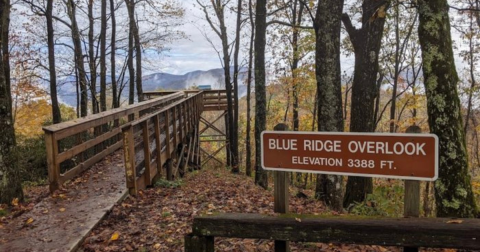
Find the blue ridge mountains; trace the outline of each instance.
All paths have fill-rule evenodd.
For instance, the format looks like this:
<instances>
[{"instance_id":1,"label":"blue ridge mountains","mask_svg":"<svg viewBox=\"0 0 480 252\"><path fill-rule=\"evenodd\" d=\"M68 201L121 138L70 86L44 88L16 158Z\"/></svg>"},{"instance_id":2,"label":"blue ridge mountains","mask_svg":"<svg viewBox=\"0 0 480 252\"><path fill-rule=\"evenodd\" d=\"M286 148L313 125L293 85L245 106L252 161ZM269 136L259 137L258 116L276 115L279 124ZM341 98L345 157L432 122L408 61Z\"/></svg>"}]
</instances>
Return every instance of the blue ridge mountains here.
<instances>
[{"instance_id":1,"label":"blue ridge mountains","mask_svg":"<svg viewBox=\"0 0 480 252\"><path fill-rule=\"evenodd\" d=\"M182 75L178 75L166 73L155 73L143 76L143 91L168 90L184 90L194 86L205 85L211 85L212 89L225 89L223 69L217 68L204 71L193 71ZM76 86L75 77L71 76L59 81L58 94L60 101L71 106L76 106ZM242 70L239 75L239 97L246 95L247 88L245 84L247 77L247 72ZM127 84L122 92L122 99L128 99L129 88ZM97 84L97 93L100 89L98 79ZM123 82L128 83L128 78L127 76ZM107 76L107 81L110 81L110 76ZM110 88L110 83L107 83L108 87L106 88Z\"/></svg>"}]
</instances>

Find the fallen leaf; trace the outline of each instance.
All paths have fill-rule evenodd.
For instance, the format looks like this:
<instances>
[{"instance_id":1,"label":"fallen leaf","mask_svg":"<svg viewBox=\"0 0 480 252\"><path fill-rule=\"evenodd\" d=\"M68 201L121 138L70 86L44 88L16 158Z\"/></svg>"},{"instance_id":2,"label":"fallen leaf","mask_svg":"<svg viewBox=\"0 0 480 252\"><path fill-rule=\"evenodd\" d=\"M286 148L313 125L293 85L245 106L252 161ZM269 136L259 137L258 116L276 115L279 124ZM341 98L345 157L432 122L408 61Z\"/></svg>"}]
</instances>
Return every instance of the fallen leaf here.
<instances>
[{"instance_id":1,"label":"fallen leaf","mask_svg":"<svg viewBox=\"0 0 480 252\"><path fill-rule=\"evenodd\" d=\"M61 212L65 212L66 209L64 208L60 208L59 211Z\"/></svg>"},{"instance_id":2,"label":"fallen leaf","mask_svg":"<svg viewBox=\"0 0 480 252\"><path fill-rule=\"evenodd\" d=\"M18 206L19 199L18 198L14 198L11 203L13 206Z\"/></svg>"},{"instance_id":3,"label":"fallen leaf","mask_svg":"<svg viewBox=\"0 0 480 252\"><path fill-rule=\"evenodd\" d=\"M296 217L295 219L297 222L301 222L301 219Z\"/></svg>"},{"instance_id":4,"label":"fallen leaf","mask_svg":"<svg viewBox=\"0 0 480 252\"><path fill-rule=\"evenodd\" d=\"M464 221L462 220L451 220L446 222L449 224L460 224Z\"/></svg>"},{"instance_id":5,"label":"fallen leaf","mask_svg":"<svg viewBox=\"0 0 480 252\"><path fill-rule=\"evenodd\" d=\"M118 231L115 231L112 235L110 239L111 241L115 241L118 240L119 236L120 235Z\"/></svg>"},{"instance_id":6,"label":"fallen leaf","mask_svg":"<svg viewBox=\"0 0 480 252\"><path fill-rule=\"evenodd\" d=\"M32 223L34 220L33 218L29 218L26 222L27 225Z\"/></svg>"},{"instance_id":7,"label":"fallen leaf","mask_svg":"<svg viewBox=\"0 0 480 252\"><path fill-rule=\"evenodd\" d=\"M155 249L159 249L161 246L162 245L158 243L157 242L154 246Z\"/></svg>"},{"instance_id":8,"label":"fallen leaf","mask_svg":"<svg viewBox=\"0 0 480 252\"><path fill-rule=\"evenodd\" d=\"M49 212L49 211L50 210L46 209L41 213L45 214Z\"/></svg>"}]
</instances>

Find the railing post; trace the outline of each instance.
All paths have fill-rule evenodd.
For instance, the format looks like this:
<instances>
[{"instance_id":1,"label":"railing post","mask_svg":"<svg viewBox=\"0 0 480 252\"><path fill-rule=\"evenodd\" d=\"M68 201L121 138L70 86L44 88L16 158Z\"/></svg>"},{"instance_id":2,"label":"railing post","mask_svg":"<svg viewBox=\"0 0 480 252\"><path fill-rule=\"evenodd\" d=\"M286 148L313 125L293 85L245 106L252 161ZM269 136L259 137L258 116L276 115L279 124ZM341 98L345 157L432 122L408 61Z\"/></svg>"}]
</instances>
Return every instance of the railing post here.
<instances>
[{"instance_id":1,"label":"railing post","mask_svg":"<svg viewBox=\"0 0 480 252\"><path fill-rule=\"evenodd\" d=\"M420 182L413 180L405 180L404 183L405 189L404 187L405 192L404 199L404 217L419 217L420 209ZM421 128L415 125L413 125L406 129L406 133L421 133ZM419 248L413 247L404 247L404 252L417 252ZM427 195L424 196L427 197Z\"/></svg>"},{"instance_id":2,"label":"railing post","mask_svg":"<svg viewBox=\"0 0 480 252\"><path fill-rule=\"evenodd\" d=\"M182 142L183 144L184 138L184 130L186 130L185 124L185 120L184 115L185 117L184 103L183 103L178 106L180 107L179 109L180 111L179 116L180 138L180 142Z\"/></svg>"},{"instance_id":3,"label":"railing post","mask_svg":"<svg viewBox=\"0 0 480 252\"><path fill-rule=\"evenodd\" d=\"M173 180L172 171L172 159L170 143L170 110L168 110L165 112L165 116L166 132L165 131L166 139L166 143L167 159L166 176L167 180Z\"/></svg>"},{"instance_id":4,"label":"railing post","mask_svg":"<svg viewBox=\"0 0 480 252\"><path fill-rule=\"evenodd\" d=\"M145 120L142 124L143 143L144 149L144 153L145 173L145 185L149 186L150 185L152 184L151 171L151 166L150 164L151 160L149 139L148 120Z\"/></svg>"},{"instance_id":5,"label":"railing post","mask_svg":"<svg viewBox=\"0 0 480 252\"><path fill-rule=\"evenodd\" d=\"M162 165L161 152L162 148L161 143L161 136L160 123L159 116L161 115L157 115L153 117L154 123L155 133L156 153L157 173L157 177L160 178L162 174Z\"/></svg>"},{"instance_id":6,"label":"railing post","mask_svg":"<svg viewBox=\"0 0 480 252\"><path fill-rule=\"evenodd\" d=\"M57 165L56 158L58 154L58 144L56 139L54 133L49 131L45 131L45 139L47 155L48 174L49 180L49 188L51 193L60 188L60 184L59 179L60 176L59 165Z\"/></svg>"},{"instance_id":7,"label":"railing post","mask_svg":"<svg viewBox=\"0 0 480 252\"><path fill-rule=\"evenodd\" d=\"M135 145L133 127L129 124L122 128L123 141L124 158L126 177L126 182L128 190L131 195L137 195L136 170L136 165L134 145Z\"/></svg>"}]
</instances>

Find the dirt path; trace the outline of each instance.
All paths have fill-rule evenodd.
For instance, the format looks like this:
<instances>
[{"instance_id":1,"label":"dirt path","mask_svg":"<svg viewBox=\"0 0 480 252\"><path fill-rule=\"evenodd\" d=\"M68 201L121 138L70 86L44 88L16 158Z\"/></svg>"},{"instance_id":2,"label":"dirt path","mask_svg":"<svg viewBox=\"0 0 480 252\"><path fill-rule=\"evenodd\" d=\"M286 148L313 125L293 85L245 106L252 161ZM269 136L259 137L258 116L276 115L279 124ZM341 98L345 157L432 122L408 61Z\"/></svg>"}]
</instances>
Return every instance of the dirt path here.
<instances>
[{"instance_id":1,"label":"dirt path","mask_svg":"<svg viewBox=\"0 0 480 252\"><path fill-rule=\"evenodd\" d=\"M78 178L66 184L64 189L43 199L40 203L36 204L31 211L11 220L0 229L0 251L13 251L17 252L28 251L70 251L76 249L83 239L114 205L126 196L125 179L122 156L121 152L117 152L97 164Z\"/></svg>"}]
</instances>

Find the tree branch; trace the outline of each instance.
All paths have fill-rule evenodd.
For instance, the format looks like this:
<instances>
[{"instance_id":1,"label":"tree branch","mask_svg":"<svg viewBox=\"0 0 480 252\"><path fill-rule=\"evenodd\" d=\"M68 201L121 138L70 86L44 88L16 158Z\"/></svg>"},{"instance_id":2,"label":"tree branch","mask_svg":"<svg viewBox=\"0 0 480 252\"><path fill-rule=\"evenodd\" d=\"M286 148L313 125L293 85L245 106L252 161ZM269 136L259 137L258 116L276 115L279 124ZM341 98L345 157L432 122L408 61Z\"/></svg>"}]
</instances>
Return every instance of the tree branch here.
<instances>
[{"instance_id":1,"label":"tree branch","mask_svg":"<svg viewBox=\"0 0 480 252\"><path fill-rule=\"evenodd\" d=\"M359 30L354 27L348 14L344 13L341 18L345 28L349 36L351 41L354 46L355 47Z\"/></svg>"},{"instance_id":2,"label":"tree branch","mask_svg":"<svg viewBox=\"0 0 480 252\"><path fill-rule=\"evenodd\" d=\"M276 20L272 20L268 22L267 23L266 25L268 26L272 24L277 24L285 26L288 26L293 28L308 29L314 29L314 27L312 26L301 26L293 25L290 23L289 23L282 21Z\"/></svg>"}]
</instances>

